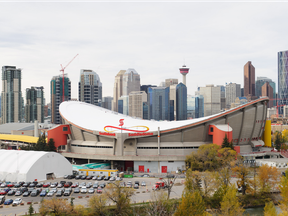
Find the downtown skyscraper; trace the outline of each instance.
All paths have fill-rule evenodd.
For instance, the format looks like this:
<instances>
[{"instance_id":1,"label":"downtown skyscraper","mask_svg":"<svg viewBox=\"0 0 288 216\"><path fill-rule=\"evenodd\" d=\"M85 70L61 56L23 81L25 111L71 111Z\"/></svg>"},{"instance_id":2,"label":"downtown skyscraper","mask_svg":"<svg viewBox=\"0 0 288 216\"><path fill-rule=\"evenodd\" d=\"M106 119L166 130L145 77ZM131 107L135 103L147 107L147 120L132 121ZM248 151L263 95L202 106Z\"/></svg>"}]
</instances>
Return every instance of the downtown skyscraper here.
<instances>
[{"instance_id":1,"label":"downtown skyscraper","mask_svg":"<svg viewBox=\"0 0 288 216\"><path fill-rule=\"evenodd\" d=\"M280 105L279 108L278 109L279 114L283 114L283 106L280 106L283 105L288 105L288 51L280 51L282 52L278 52L278 105Z\"/></svg>"},{"instance_id":2,"label":"downtown skyscraper","mask_svg":"<svg viewBox=\"0 0 288 216\"><path fill-rule=\"evenodd\" d=\"M98 74L92 70L81 70L80 72L79 91L79 101L81 101L99 106L101 106L102 96L102 83L100 82L100 78Z\"/></svg>"},{"instance_id":3,"label":"downtown skyscraper","mask_svg":"<svg viewBox=\"0 0 288 216\"><path fill-rule=\"evenodd\" d=\"M254 98L256 94L255 93L255 67L252 65L251 61L248 61L244 66L244 96L249 98L252 99Z\"/></svg>"},{"instance_id":4,"label":"downtown skyscraper","mask_svg":"<svg viewBox=\"0 0 288 216\"><path fill-rule=\"evenodd\" d=\"M3 66L2 69L2 81L1 104L1 108L2 124L16 122L21 122L22 120L22 104L21 79L21 69L16 69L16 67L14 66Z\"/></svg>"}]
</instances>

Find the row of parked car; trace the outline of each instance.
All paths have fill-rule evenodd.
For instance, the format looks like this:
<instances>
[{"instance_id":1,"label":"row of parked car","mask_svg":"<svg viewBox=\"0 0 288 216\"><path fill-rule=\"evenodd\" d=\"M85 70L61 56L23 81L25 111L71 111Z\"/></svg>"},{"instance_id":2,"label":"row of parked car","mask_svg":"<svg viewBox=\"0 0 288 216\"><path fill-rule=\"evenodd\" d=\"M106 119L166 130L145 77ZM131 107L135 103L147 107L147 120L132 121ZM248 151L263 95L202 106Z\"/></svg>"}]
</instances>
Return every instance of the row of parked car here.
<instances>
[{"instance_id":1,"label":"row of parked car","mask_svg":"<svg viewBox=\"0 0 288 216\"><path fill-rule=\"evenodd\" d=\"M9 199L5 200L5 196L0 196L0 204L8 205L12 204L14 205L18 205L22 203L23 202L21 198L16 198L13 202L13 199Z\"/></svg>"}]
</instances>

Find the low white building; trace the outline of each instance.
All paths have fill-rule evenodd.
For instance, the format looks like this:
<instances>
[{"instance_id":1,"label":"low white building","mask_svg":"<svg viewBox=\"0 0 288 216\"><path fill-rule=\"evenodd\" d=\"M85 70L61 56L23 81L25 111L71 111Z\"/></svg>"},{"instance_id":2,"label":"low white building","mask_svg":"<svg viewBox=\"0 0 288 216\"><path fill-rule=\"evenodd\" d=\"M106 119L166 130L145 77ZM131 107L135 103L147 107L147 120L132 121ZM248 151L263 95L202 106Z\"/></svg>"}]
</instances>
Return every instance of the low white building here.
<instances>
[{"instance_id":1,"label":"low white building","mask_svg":"<svg viewBox=\"0 0 288 216\"><path fill-rule=\"evenodd\" d=\"M271 167L282 168L286 168L288 167L287 163L288 165L288 158L271 158L269 159L258 159L256 160L256 164L257 166L261 166L265 164L266 164Z\"/></svg>"},{"instance_id":2,"label":"low white building","mask_svg":"<svg viewBox=\"0 0 288 216\"><path fill-rule=\"evenodd\" d=\"M70 162L64 157L61 154L54 152L32 151L16 150L0 150L0 180L5 181L35 181L33 180L42 181L48 179L63 177L65 175L72 174L72 166Z\"/></svg>"}]
</instances>

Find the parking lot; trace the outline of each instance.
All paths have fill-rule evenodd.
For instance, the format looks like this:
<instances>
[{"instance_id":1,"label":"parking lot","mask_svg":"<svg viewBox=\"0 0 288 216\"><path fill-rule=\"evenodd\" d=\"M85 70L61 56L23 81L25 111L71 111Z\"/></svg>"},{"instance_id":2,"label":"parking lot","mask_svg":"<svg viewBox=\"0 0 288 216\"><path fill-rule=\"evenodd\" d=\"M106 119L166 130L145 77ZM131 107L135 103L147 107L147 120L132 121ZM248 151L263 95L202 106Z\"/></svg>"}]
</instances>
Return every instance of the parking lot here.
<instances>
[{"instance_id":1,"label":"parking lot","mask_svg":"<svg viewBox=\"0 0 288 216\"><path fill-rule=\"evenodd\" d=\"M132 180L132 186L134 186L135 181L139 181L140 184L139 189L135 189L135 194L131 198L132 203L146 202L152 199L151 194L152 188L156 181L160 181L159 178L135 177L137 178L124 178L121 182L129 183L127 182ZM34 209L38 212L39 206L39 202L43 199L52 199L55 195L55 194L51 197L47 197L47 194L45 197L41 197L38 195L34 197L28 196L29 197L17 196L13 195L11 196L5 195L5 199L11 199L22 198L24 205L21 205L13 207L10 205L5 205L0 211L0 216L16 215L24 215L28 211L28 207L27 202L38 203L33 205ZM72 188L72 193L68 196L62 196L56 198L66 198L70 201L73 196L74 199L74 204L79 204L87 206L87 200L92 196L98 193L95 192L93 193L74 193L75 188ZM97 181L99 185L102 183L106 183L106 186L109 181L100 180L90 180L70 179L58 178L60 179L41 181L41 182L45 183L49 182L53 183L54 182L66 181L66 182L70 181L73 183L78 182L79 184L84 183L92 183L92 185ZM182 194L184 187L181 183L185 183L183 177L176 180L178 186L174 186L171 194L171 198L180 198ZM144 180L146 186L141 186L141 184ZM51 190L51 187L45 188ZM46 189L41 187L40 189ZM104 187L103 191L106 189ZM83 198L78 198L81 196ZM1 191L2 187L0 190ZM56 188L59 189L61 188Z\"/></svg>"}]
</instances>

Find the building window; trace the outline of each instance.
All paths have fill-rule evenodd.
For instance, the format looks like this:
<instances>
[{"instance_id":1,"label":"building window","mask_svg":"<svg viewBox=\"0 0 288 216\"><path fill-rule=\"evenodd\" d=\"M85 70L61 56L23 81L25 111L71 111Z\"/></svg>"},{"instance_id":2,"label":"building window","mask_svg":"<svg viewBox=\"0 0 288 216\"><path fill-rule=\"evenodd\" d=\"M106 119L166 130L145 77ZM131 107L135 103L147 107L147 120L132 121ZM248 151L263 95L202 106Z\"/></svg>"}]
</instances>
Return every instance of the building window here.
<instances>
[{"instance_id":1,"label":"building window","mask_svg":"<svg viewBox=\"0 0 288 216\"><path fill-rule=\"evenodd\" d=\"M68 127L63 127L63 131L68 131Z\"/></svg>"}]
</instances>

